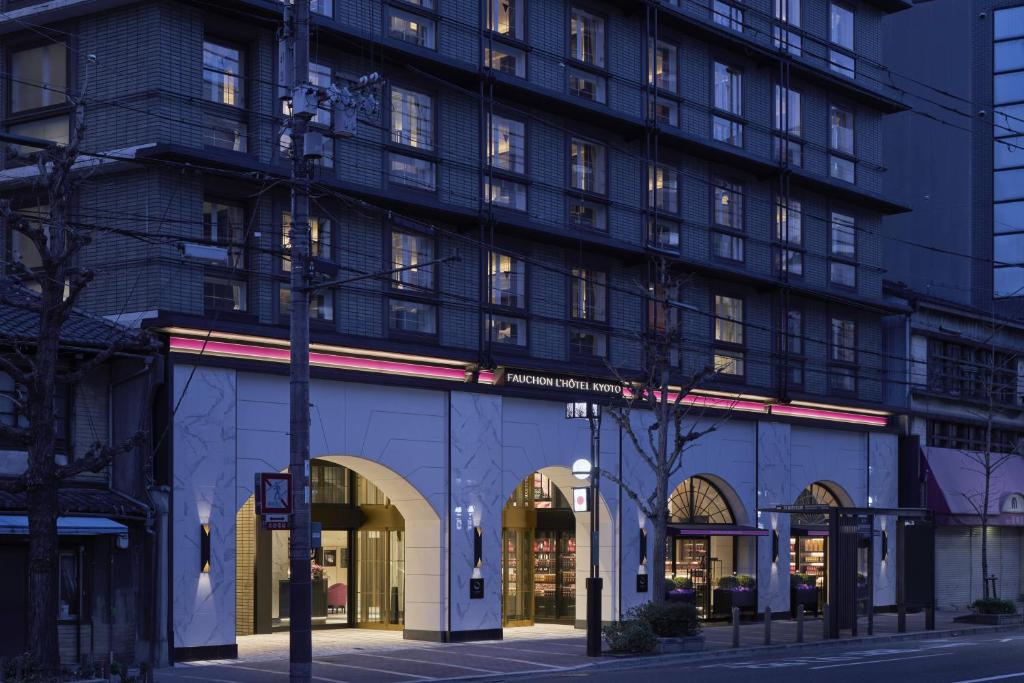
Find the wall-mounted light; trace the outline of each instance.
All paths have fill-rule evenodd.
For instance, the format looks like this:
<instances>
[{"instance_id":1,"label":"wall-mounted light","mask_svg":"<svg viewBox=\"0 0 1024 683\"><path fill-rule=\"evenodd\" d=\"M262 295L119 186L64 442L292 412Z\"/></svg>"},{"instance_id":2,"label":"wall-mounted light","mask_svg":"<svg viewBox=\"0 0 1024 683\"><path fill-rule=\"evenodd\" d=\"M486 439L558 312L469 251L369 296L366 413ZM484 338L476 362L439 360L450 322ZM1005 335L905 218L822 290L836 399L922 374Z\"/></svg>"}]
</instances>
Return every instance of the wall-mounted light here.
<instances>
[{"instance_id":1,"label":"wall-mounted light","mask_svg":"<svg viewBox=\"0 0 1024 683\"><path fill-rule=\"evenodd\" d=\"M772 530L772 563L777 562L780 552L780 539L779 534L777 530Z\"/></svg>"},{"instance_id":2,"label":"wall-mounted light","mask_svg":"<svg viewBox=\"0 0 1024 683\"><path fill-rule=\"evenodd\" d=\"M882 561L886 561L888 556L889 544L888 533L886 530L882 530L881 535L881 557Z\"/></svg>"},{"instance_id":3,"label":"wall-mounted light","mask_svg":"<svg viewBox=\"0 0 1024 683\"><path fill-rule=\"evenodd\" d=\"M210 523L200 524L200 569L201 573L209 573L211 561L210 528Z\"/></svg>"},{"instance_id":4,"label":"wall-mounted light","mask_svg":"<svg viewBox=\"0 0 1024 683\"><path fill-rule=\"evenodd\" d=\"M482 565L482 528L478 526L474 528L474 562L473 566L475 575L479 574L479 570Z\"/></svg>"},{"instance_id":5,"label":"wall-mounted light","mask_svg":"<svg viewBox=\"0 0 1024 683\"><path fill-rule=\"evenodd\" d=\"M645 528L639 528L639 567L645 571L647 562L647 532Z\"/></svg>"}]
</instances>

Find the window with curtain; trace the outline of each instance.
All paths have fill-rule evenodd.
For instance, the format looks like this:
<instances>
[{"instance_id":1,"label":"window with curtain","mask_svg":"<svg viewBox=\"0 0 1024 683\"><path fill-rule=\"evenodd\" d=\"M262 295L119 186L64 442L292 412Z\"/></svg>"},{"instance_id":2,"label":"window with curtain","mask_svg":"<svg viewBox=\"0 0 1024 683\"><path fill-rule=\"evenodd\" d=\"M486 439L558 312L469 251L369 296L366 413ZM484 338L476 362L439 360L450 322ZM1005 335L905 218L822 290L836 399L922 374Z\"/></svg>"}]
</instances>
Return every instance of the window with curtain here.
<instances>
[{"instance_id":1,"label":"window with curtain","mask_svg":"<svg viewBox=\"0 0 1024 683\"><path fill-rule=\"evenodd\" d=\"M712 116L712 138L739 147L743 147L743 124L742 73L732 66L716 62L713 68L713 106L715 111Z\"/></svg>"},{"instance_id":2,"label":"window with curtain","mask_svg":"<svg viewBox=\"0 0 1024 683\"><path fill-rule=\"evenodd\" d=\"M394 151L389 151L389 178L391 182L423 190L432 191L436 189L436 163L432 156L435 150L434 135L433 99L429 95L400 87L392 86L390 96L390 142L416 154Z\"/></svg>"},{"instance_id":3,"label":"window with curtain","mask_svg":"<svg viewBox=\"0 0 1024 683\"><path fill-rule=\"evenodd\" d=\"M852 79L855 75L856 64L853 54L854 47L855 17L854 12L850 7L833 1L830 5L830 23L829 36L832 46L829 50L829 64L832 71Z\"/></svg>"}]
</instances>

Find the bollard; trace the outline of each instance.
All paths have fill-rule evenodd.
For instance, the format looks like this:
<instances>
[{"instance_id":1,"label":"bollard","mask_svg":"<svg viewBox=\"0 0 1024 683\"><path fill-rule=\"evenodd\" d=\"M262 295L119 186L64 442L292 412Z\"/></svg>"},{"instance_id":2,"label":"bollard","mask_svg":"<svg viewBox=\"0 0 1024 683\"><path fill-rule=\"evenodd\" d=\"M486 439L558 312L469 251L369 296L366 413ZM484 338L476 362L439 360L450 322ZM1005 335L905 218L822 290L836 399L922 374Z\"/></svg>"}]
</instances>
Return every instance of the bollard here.
<instances>
[{"instance_id":1,"label":"bollard","mask_svg":"<svg viewBox=\"0 0 1024 683\"><path fill-rule=\"evenodd\" d=\"M796 643L804 643L804 605L800 603L797 607L796 616L797 623L796 626Z\"/></svg>"},{"instance_id":2,"label":"bollard","mask_svg":"<svg viewBox=\"0 0 1024 683\"><path fill-rule=\"evenodd\" d=\"M902 601L898 603L897 612L897 633L906 633L906 605Z\"/></svg>"},{"instance_id":3,"label":"bollard","mask_svg":"<svg viewBox=\"0 0 1024 683\"><path fill-rule=\"evenodd\" d=\"M740 609L737 607L733 607L731 611L732 613L732 626L733 630L732 639L734 648L739 648L740 644L740 624L739 620L740 616Z\"/></svg>"},{"instance_id":4,"label":"bollard","mask_svg":"<svg viewBox=\"0 0 1024 683\"><path fill-rule=\"evenodd\" d=\"M771 645L772 612L770 607L766 607L764 614L765 626L764 641L764 645L768 646Z\"/></svg>"},{"instance_id":5,"label":"bollard","mask_svg":"<svg viewBox=\"0 0 1024 683\"><path fill-rule=\"evenodd\" d=\"M830 624L829 626L831 608L830 604L825 604L822 611L822 640L829 640L830 636Z\"/></svg>"}]
</instances>

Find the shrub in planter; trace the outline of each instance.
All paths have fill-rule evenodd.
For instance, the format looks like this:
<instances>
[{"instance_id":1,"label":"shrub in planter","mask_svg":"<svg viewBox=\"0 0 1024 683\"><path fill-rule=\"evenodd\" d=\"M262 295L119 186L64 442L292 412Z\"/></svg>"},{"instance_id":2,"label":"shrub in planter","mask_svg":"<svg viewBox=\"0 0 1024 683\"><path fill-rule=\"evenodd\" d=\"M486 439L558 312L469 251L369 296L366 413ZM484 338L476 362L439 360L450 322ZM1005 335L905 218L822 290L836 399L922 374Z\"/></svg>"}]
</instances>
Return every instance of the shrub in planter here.
<instances>
[{"instance_id":1,"label":"shrub in planter","mask_svg":"<svg viewBox=\"0 0 1024 683\"><path fill-rule=\"evenodd\" d=\"M666 590L666 598L669 602L678 603L695 603L696 595L692 580L688 578L679 577L675 577L670 585L671 587Z\"/></svg>"},{"instance_id":2,"label":"shrub in planter","mask_svg":"<svg viewBox=\"0 0 1024 683\"><path fill-rule=\"evenodd\" d=\"M673 578L673 583L676 588L681 589L694 590L694 585L692 579L677 576Z\"/></svg>"},{"instance_id":3,"label":"shrub in planter","mask_svg":"<svg viewBox=\"0 0 1024 683\"><path fill-rule=\"evenodd\" d=\"M689 637L698 635L702 629L695 606L687 603L669 603L657 604L649 602L634 608L629 612L628 617L649 624L655 635L659 637Z\"/></svg>"},{"instance_id":4,"label":"shrub in planter","mask_svg":"<svg viewBox=\"0 0 1024 683\"><path fill-rule=\"evenodd\" d=\"M971 606L972 610L980 614L986 614L999 615L1001 614L1012 615L1017 613L1016 605L1012 601L995 598L977 599Z\"/></svg>"},{"instance_id":5,"label":"shrub in planter","mask_svg":"<svg viewBox=\"0 0 1024 683\"><path fill-rule=\"evenodd\" d=\"M756 587L756 578L750 575L741 574L736 577L740 589L745 590L754 590Z\"/></svg>"},{"instance_id":6,"label":"shrub in planter","mask_svg":"<svg viewBox=\"0 0 1024 683\"><path fill-rule=\"evenodd\" d=\"M657 646L658 642L657 637L650 625L645 621L638 619L629 619L608 624L602 626L602 633L610 651L618 653L645 653L653 651Z\"/></svg>"},{"instance_id":7,"label":"shrub in planter","mask_svg":"<svg viewBox=\"0 0 1024 683\"><path fill-rule=\"evenodd\" d=\"M719 578L717 588L723 590L732 590L738 587L739 583L737 577L733 576L724 576Z\"/></svg>"},{"instance_id":8,"label":"shrub in planter","mask_svg":"<svg viewBox=\"0 0 1024 683\"><path fill-rule=\"evenodd\" d=\"M796 573L791 575L791 589L807 590L816 588L815 580L814 577L808 574Z\"/></svg>"}]
</instances>

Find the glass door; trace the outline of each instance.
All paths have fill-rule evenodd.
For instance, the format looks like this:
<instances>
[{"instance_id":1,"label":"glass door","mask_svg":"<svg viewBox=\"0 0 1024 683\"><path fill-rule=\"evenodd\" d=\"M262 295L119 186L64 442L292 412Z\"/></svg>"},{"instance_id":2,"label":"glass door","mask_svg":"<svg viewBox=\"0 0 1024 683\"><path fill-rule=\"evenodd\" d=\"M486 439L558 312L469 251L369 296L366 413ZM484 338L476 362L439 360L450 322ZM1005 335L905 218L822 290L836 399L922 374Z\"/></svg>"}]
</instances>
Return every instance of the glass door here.
<instances>
[{"instance_id":1,"label":"glass door","mask_svg":"<svg viewBox=\"0 0 1024 683\"><path fill-rule=\"evenodd\" d=\"M533 544L534 566L535 620L540 621L555 621L558 616L558 594L557 585L558 581L557 546L557 532L552 530L537 530Z\"/></svg>"},{"instance_id":2,"label":"glass door","mask_svg":"<svg viewBox=\"0 0 1024 683\"><path fill-rule=\"evenodd\" d=\"M558 577L558 607L557 618L568 623L575 623L576 612L575 608L576 596L576 541L574 532L559 532Z\"/></svg>"},{"instance_id":3,"label":"glass door","mask_svg":"<svg viewBox=\"0 0 1024 683\"><path fill-rule=\"evenodd\" d=\"M506 626L532 625L534 620L533 558L531 557L533 532L527 529L505 528L503 532L502 572L503 576L503 621Z\"/></svg>"},{"instance_id":4,"label":"glass door","mask_svg":"<svg viewBox=\"0 0 1024 683\"><path fill-rule=\"evenodd\" d=\"M699 616L703 618L710 616L711 608L711 591L709 565L709 551L710 541L708 537L689 538L676 538L675 567L676 576L691 579L695 593L695 602Z\"/></svg>"},{"instance_id":5,"label":"glass door","mask_svg":"<svg viewBox=\"0 0 1024 683\"><path fill-rule=\"evenodd\" d=\"M404 621L404 594L405 572L404 531L391 529L359 530L357 537L357 566L356 625L364 627L389 628L400 628Z\"/></svg>"}]
</instances>

